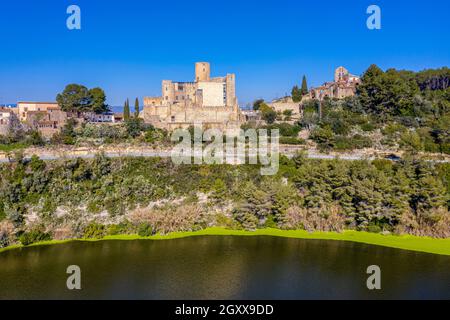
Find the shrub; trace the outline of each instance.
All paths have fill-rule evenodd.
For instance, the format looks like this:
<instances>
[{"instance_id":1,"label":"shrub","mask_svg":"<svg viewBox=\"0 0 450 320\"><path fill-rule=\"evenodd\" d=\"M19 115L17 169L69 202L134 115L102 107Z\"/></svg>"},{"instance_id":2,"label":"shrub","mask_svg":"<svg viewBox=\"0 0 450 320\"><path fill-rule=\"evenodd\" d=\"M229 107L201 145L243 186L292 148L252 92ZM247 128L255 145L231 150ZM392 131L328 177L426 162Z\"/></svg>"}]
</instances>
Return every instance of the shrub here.
<instances>
[{"instance_id":1,"label":"shrub","mask_svg":"<svg viewBox=\"0 0 450 320\"><path fill-rule=\"evenodd\" d=\"M315 129L311 134L311 139L316 142L319 146L321 150L327 150L333 147L334 145L334 136L333 132L330 127L326 126L327 127L319 128Z\"/></svg>"},{"instance_id":2,"label":"shrub","mask_svg":"<svg viewBox=\"0 0 450 320\"><path fill-rule=\"evenodd\" d=\"M148 223L141 223L138 227L138 235L142 237L149 237L153 234L153 230L150 224Z\"/></svg>"},{"instance_id":3,"label":"shrub","mask_svg":"<svg viewBox=\"0 0 450 320\"><path fill-rule=\"evenodd\" d=\"M7 221L3 222L0 222L0 248L3 248L9 246L11 243L11 239L13 235L14 227L11 222L5 222Z\"/></svg>"},{"instance_id":4,"label":"shrub","mask_svg":"<svg viewBox=\"0 0 450 320\"><path fill-rule=\"evenodd\" d=\"M85 239L100 239L104 237L106 233L106 229L105 226L97 223L91 223L85 228L83 234Z\"/></svg>"},{"instance_id":5,"label":"shrub","mask_svg":"<svg viewBox=\"0 0 450 320\"><path fill-rule=\"evenodd\" d=\"M42 231L38 229L29 232L25 232L19 237L19 241L25 246L38 242L47 241L53 240L50 234Z\"/></svg>"},{"instance_id":6,"label":"shrub","mask_svg":"<svg viewBox=\"0 0 450 320\"><path fill-rule=\"evenodd\" d=\"M406 131L401 135L400 146L405 149L412 152L417 152L422 150L423 148L421 138L417 132L413 131Z\"/></svg>"},{"instance_id":7,"label":"shrub","mask_svg":"<svg viewBox=\"0 0 450 320\"><path fill-rule=\"evenodd\" d=\"M371 132L375 130L375 126L371 123L370 122L366 122L366 123L360 125L361 129L362 130L366 132Z\"/></svg>"},{"instance_id":8,"label":"shrub","mask_svg":"<svg viewBox=\"0 0 450 320\"><path fill-rule=\"evenodd\" d=\"M137 225L146 224L151 225L154 233L158 232L159 233L165 234L178 231L193 231L205 227L209 223L205 219L205 213L202 207L198 205L182 205L176 208L169 206L163 208L147 209L141 209L137 210L131 215L130 220L133 224Z\"/></svg>"},{"instance_id":9,"label":"shrub","mask_svg":"<svg viewBox=\"0 0 450 320\"><path fill-rule=\"evenodd\" d=\"M110 225L108 228L107 233L109 235L115 235L126 234L130 232L131 232L132 226L129 222L122 222L124 223Z\"/></svg>"},{"instance_id":10,"label":"shrub","mask_svg":"<svg viewBox=\"0 0 450 320\"><path fill-rule=\"evenodd\" d=\"M307 142L304 139L292 137L282 137L284 136L280 137L279 142L280 144L293 145L303 145Z\"/></svg>"},{"instance_id":11,"label":"shrub","mask_svg":"<svg viewBox=\"0 0 450 320\"><path fill-rule=\"evenodd\" d=\"M361 149L371 147L372 143L370 139L370 138L363 136L359 135L355 135L352 137L340 136L336 136L334 140L334 149L337 150L348 150Z\"/></svg>"},{"instance_id":12,"label":"shrub","mask_svg":"<svg viewBox=\"0 0 450 320\"><path fill-rule=\"evenodd\" d=\"M380 226L376 225L370 225L367 227L367 231L371 233L380 233L382 230Z\"/></svg>"},{"instance_id":13,"label":"shrub","mask_svg":"<svg viewBox=\"0 0 450 320\"><path fill-rule=\"evenodd\" d=\"M279 124L275 124L264 126L263 129L267 129L270 136L270 134L272 129L278 129L280 134L280 136L289 137L297 137L301 129L299 125L292 125L288 123L281 123Z\"/></svg>"}]
</instances>

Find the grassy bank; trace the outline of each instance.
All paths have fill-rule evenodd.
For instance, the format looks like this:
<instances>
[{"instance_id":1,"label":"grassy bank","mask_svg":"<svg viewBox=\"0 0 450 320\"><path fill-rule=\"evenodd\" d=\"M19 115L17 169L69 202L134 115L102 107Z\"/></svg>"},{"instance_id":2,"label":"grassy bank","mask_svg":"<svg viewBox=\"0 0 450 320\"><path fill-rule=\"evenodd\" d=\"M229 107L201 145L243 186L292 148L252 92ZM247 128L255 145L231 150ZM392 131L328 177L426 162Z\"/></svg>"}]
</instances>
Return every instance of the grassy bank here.
<instances>
[{"instance_id":1,"label":"grassy bank","mask_svg":"<svg viewBox=\"0 0 450 320\"><path fill-rule=\"evenodd\" d=\"M231 230L218 227L214 227L195 232L176 232L165 235L157 235L150 237L141 237L137 235L127 235L107 236L101 239L89 239L67 240L60 241L56 240L38 243L29 246L29 247L45 245L63 244L74 241L85 241L89 242L113 240L165 240L182 238L194 236L272 236L289 238L308 239L314 239L346 241L375 245L407 250L450 256L450 239L436 239L424 237L406 236L384 235L364 232L350 231L346 231L342 233L326 232L320 232L308 233L307 231L299 230L261 229L254 231ZM4 249L0 249L0 253L5 251L20 248L24 246L16 245Z\"/></svg>"}]
</instances>

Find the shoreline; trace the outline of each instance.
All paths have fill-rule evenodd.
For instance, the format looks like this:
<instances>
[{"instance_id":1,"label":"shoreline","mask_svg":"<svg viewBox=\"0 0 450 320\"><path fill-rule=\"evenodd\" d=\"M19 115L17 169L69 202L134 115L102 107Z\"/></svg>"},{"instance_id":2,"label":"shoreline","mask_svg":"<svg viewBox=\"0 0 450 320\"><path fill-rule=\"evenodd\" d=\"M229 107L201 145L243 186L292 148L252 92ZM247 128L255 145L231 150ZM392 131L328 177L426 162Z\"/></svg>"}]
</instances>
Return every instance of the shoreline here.
<instances>
[{"instance_id":1,"label":"shoreline","mask_svg":"<svg viewBox=\"0 0 450 320\"><path fill-rule=\"evenodd\" d=\"M404 250L433 254L450 256L450 238L446 239L437 239L426 237L420 237L408 235L384 235L358 231L345 231L341 233L333 232L309 232L301 230L259 229L255 231L233 230L220 227L213 227L198 231L190 232L175 232L165 235L157 235L149 237L142 237L138 235L122 235L106 236L100 239L80 239L54 240L36 243L28 246L19 245L15 245L0 249L0 254L4 252L19 249L41 246L58 245L73 242L125 241L138 240L168 240L199 236L268 236L284 238L290 238L310 240L322 240L345 241L381 246Z\"/></svg>"}]
</instances>

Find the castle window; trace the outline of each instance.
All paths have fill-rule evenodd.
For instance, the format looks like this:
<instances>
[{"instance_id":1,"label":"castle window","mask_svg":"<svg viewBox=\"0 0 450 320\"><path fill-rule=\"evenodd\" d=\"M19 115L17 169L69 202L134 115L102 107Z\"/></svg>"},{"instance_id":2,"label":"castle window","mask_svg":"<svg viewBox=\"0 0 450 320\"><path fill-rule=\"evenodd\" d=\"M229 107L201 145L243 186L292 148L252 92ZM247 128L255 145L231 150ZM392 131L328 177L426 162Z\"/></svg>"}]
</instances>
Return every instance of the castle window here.
<instances>
[{"instance_id":1,"label":"castle window","mask_svg":"<svg viewBox=\"0 0 450 320\"><path fill-rule=\"evenodd\" d=\"M175 122L175 116L171 116L171 122Z\"/></svg>"}]
</instances>

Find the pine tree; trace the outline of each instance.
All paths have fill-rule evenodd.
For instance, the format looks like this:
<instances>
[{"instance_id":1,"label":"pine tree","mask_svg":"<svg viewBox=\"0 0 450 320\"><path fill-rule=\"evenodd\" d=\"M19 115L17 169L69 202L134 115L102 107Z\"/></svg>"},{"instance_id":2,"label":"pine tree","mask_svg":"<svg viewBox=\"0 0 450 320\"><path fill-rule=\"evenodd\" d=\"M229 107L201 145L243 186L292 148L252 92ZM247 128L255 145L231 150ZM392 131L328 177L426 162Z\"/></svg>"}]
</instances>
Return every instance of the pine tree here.
<instances>
[{"instance_id":1,"label":"pine tree","mask_svg":"<svg viewBox=\"0 0 450 320\"><path fill-rule=\"evenodd\" d=\"M303 95L309 94L307 93L309 92L308 89L307 80L305 75L304 75L302 80L301 93Z\"/></svg>"},{"instance_id":2,"label":"pine tree","mask_svg":"<svg viewBox=\"0 0 450 320\"><path fill-rule=\"evenodd\" d=\"M130 119L130 113L129 104L129 100L127 99L124 106L124 120L127 121Z\"/></svg>"},{"instance_id":3,"label":"pine tree","mask_svg":"<svg viewBox=\"0 0 450 320\"><path fill-rule=\"evenodd\" d=\"M210 196L213 202L217 204L219 204L225 200L226 198L227 193L227 189L226 185L222 179L216 179L212 189L211 196Z\"/></svg>"},{"instance_id":4,"label":"pine tree","mask_svg":"<svg viewBox=\"0 0 450 320\"><path fill-rule=\"evenodd\" d=\"M136 98L135 103L135 118L138 118L139 116L140 111L139 100L140 99Z\"/></svg>"}]
</instances>

